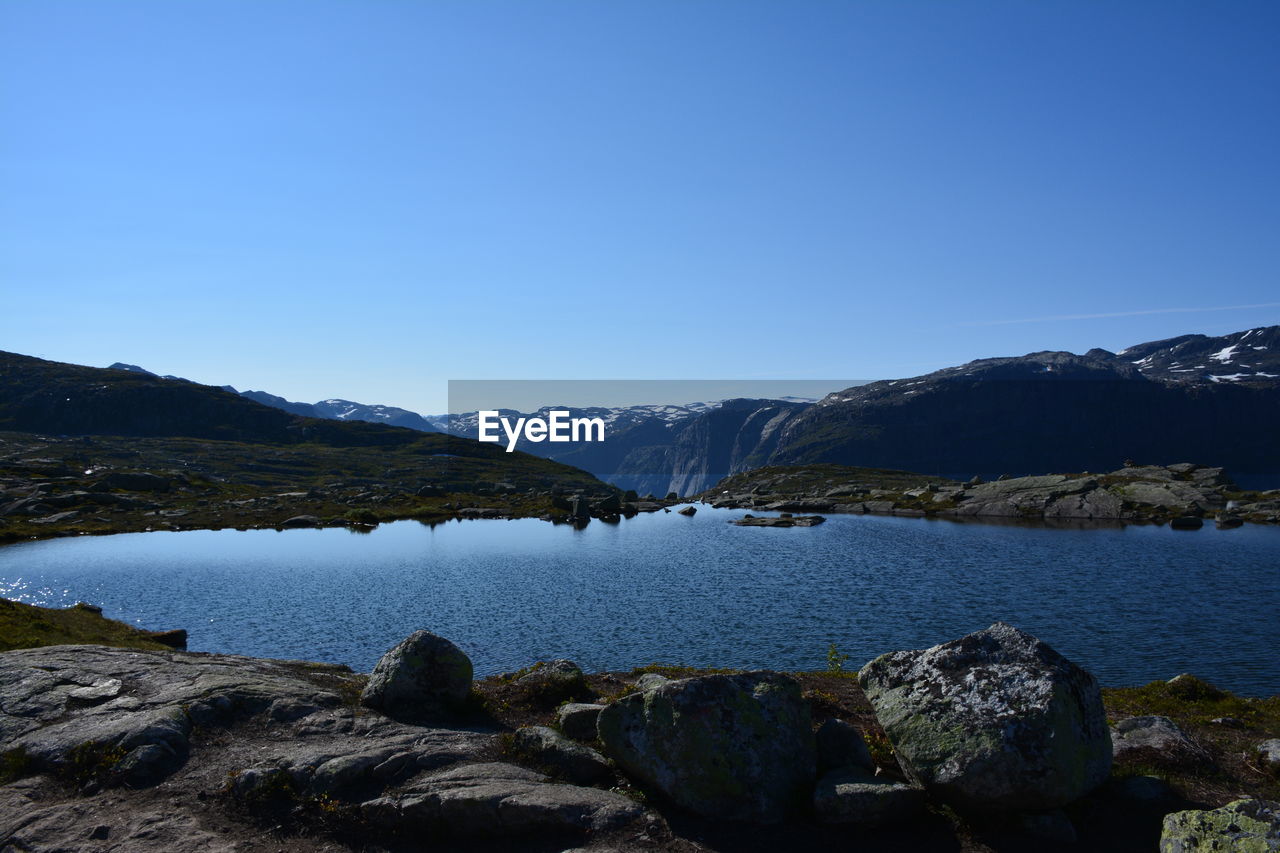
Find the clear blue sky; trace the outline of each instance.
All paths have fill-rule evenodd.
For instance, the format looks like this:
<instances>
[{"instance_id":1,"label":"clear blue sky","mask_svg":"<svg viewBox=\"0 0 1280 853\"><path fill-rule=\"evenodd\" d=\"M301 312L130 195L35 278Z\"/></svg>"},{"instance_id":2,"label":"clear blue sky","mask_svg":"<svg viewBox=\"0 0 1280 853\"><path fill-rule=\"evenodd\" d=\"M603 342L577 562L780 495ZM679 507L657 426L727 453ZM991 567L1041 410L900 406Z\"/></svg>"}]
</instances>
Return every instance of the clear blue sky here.
<instances>
[{"instance_id":1,"label":"clear blue sky","mask_svg":"<svg viewBox=\"0 0 1280 853\"><path fill-rule=\"evenodd\" d=\"M841 2L469 0L4 1L0 11L0 348L97 366L120 360L210 383L256 388L307 401L333 396L439 411L449 378L899 377L985 356L1124 345L1198 330L1217 334L1280 321L1280 2Z\"/></svg>"}]
</instances>

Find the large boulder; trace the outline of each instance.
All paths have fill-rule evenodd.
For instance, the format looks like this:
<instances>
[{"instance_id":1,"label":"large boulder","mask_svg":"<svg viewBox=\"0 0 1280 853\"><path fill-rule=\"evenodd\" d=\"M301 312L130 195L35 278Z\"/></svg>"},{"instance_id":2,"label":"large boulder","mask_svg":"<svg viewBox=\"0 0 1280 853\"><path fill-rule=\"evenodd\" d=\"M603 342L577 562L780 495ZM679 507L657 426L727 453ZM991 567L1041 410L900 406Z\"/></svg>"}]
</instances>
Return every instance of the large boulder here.
<instances>
[{"instance_id":1,"label":"large boulder","mask_svg":"<svg viewBox=\"0 0 1280 853\"><path fill-rule=\"evenodd\" d=\"M700 815L712 818L776 822L806 799L815 778L815 750L809 710L796 680L778 673L761 671L731 675L714 675L669 681L623 698L604 709L598 718L598 734L607 754L630 776L661 791L676 803Z\"/></svg>"},{"instance_id":2,"label":"large boulder","mask_svg":"<svg viewBox=\"0 0 1280 853\"><path fill-rule=\"evenodd\" d=\"M1236 801L1215 810L1188 810L1165 815L1159 853L1261 853L1273 853L1280 850L1280 803L1270 801L1245 799Z\"/></svg>"},{"instance_id":3,"label":"large boulder","mask_svg":"<svg viewBox=\"0 0 1280 853\"><path fill-rule=\"evenodd\" d=\"M923 651L899 651L880 656L860 670L860 682L892 744L905 773L939 797L969 808L1044 810L1063 806L1105 781L1111 768L1112 748L1098 684L1092 676L1031 635L1001 622L986 629Z\"/></svg>"},{"instance_id":4,"label":"large boulder","mask_svg":"<svg viewBox=\"0 0 1280 853\"><path fill-rule=\"evenodd\" d=\"M361 696L361 704L398 717L423 717L458 708L468 697L472 685L473 671L471 660L449 640L427 631L421 630L412 634L389 651L378 661Z\"/></svg>"}]
</instances>

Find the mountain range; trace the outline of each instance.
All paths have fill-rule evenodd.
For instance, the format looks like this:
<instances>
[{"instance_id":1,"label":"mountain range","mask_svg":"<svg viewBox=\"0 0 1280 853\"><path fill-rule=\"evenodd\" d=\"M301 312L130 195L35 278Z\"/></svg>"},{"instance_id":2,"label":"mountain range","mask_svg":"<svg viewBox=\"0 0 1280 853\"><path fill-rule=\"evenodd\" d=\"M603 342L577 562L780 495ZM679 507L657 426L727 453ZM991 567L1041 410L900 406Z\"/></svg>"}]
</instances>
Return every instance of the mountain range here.
<instances>
[{"instance_id":1,"label":"mountain range","mask_svg":"<svg viewBox=\"0 0 1280 853\"><path fill-rule=\"evenodd\" d=\"M918 376L853 386L816 401L744 399L698 403L610 408L568 408L573 416L600 417L608 424L605 443L521 444L522 450L580 468L618 486L642 492L692 494L706 489L725 476L763 466L826 463L900 469L954 477L1111 470L1130 459L1155 465L1192 461L1227 467L1235 476L1280 480L1280 325L1219 336L1189 335L1134 345L1116 353L1094 348L1082 355L1050 351L979 360ZM334 399L300 404L260 391L236 392L159 376L119 362L108 371L65 365L43 370L48 387L41 387L41 370L26 365L22 400L0 405L0 428L67 433L114 431L122 435L260 436L272 440L294 440L346 426L325 440L370 443L400 440L401 430L379 431L359 421L474 437L475 414L425 416L402 409ZM114 376L111 396L97 391L99 375ZM213 389L223 393L216 418L205 398ZM131 390L123 379L131 374L150 381ZM0 369L0 383L15 374L11 366Z\"/></svg>"},{"instance_id":2,"label":"mountain range","mask_svg":"<svg viewBox=\"0 0 1280 853\"><path fill-rule=\"evenodd\" d=\"M1244 481L1280 486L1280 327L1272 326L1220 336L1190 335L1135 345L1115 353L1095 348L1083 354L1047 351L1012 357L983 359L914 377L875 382L846 389L813 403L772 400L730 400L661 423L643 419L611 428L604 444L522 445L527 451L586 469L607 482L639 492L693 494L709 488L725 476L768 465L836 464L897 469L957 477L1116 469L1128 458L1161 465L1191 460L1225 466Z\"/></svg>"}]
</instances>

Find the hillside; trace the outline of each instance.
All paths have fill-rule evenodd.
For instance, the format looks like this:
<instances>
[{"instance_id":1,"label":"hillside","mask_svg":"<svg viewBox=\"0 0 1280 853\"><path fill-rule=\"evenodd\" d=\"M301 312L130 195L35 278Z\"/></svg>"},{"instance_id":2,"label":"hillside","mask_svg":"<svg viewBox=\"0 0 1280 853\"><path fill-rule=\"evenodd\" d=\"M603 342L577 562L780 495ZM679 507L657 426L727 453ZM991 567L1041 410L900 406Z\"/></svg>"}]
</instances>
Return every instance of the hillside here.
<instances>
[{"instance_id":1,"label":"hillside","mask_svg":"<svg viewBox=\"0 0 1280 853\"><path fill-rule=\"evenodd\" d=\"M84 532L215 527L275 527L301 516L293 525L366 524L399 518L442 519L466 514L544 515L553 513L555 495L576 492L604 496L615 490L581 469L459 437L366 423L323 420L292 415L218 388L124 370L88 368L0 352L0 541Z\"/></svg>"},{"instance_id":2,"label":"hillside","mask_svg":"<svg viewBox=\"0 0 1280 853\"><path fill-rule=\"evenodd\" d=\"M349 423L302 417L258 403L221 388L129 370L96 368L51 361L0 351L0 430L57 435L176 436L234 441L281 443L317 442L337 446L391 446L412 443L417 437L412 433L364 423Z\"/></svg>"},{"instance_id":3,"label":"hillside","mask_svg":"<svg viewBox=\"0 0 1280 853\"><path fill-rule=\"evenodd\" d=\"M1145 464L1170 464L1192 458L1229 469L1234 475L1280 475L1276 426L1280 421L1280 388L1266 379L1254 381L1218 381L1186 377L1173 382L1150 376L1128 358L1094 350L1082 356L1059 352L1041 352L1015 358L986 359L912 378L872 383L828 396L786 426L769 464L833 463L906 469L947 475L1044 473L1050 471L1111 470L1130 457ZM1175 369L1153 357L1154 373ZM1222 342L1210 339L1209 349Z\"/></svg>"}]
</instances>

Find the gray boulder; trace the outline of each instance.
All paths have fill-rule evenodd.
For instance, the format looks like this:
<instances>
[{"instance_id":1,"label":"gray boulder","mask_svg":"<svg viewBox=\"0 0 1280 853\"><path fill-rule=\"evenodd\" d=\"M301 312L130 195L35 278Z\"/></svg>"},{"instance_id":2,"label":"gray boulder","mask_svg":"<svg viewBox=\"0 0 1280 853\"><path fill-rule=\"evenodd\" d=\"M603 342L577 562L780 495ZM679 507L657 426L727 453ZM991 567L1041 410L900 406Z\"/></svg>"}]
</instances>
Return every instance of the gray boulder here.
<instances>
[{"instance_id":1,"label":"gray boulder","mask_svg":"<svg viewBox=\"0 0 1280 853\"><path fill-rule=\"evenodd\" d=\"M1160 853L1273 853L1280 850L1280 803L1262 800L1243 799L1214 810L1192 810L1176 812L1165 816L1160 844Z\"/></svg>"},{"instance_id":2,"label":"gray boulder","mask_svg":"<svg viewBox=\"0 0 1280 853\"><path fill-rule=\"evenodd\" d=\"M1142 716L1122 720L1111 729L1111 736L1114 758L1118 760L1128 759L1143 760L1170 761L1185 764L1207 763L1211 760L1208 754L1197 744L1172 720L1163 716Z\"/></svg>"},{"instance_id":3,"label":"gray boulder","mask_svg":"<svg viewBox=\"0 0 1280 853\"><path fill-rule=\"evenodd\" d=\"M858 768L873 774L875 767L868 748L859 731L851 724L835 718L830 718L821 724L815 734L815 740L818 770L821 773L837 769Z\"/></svg>"},{"instance_id":4,"label":"gray boulder","mask_svg":"<svg viewBox=\"0 0 1280 853\"><path fill-rule=\"evenodd\" d=\"M1280 768L1280 739L1268 739L1260 743L1257 748L1261 760L1265 766L1275 769Z\"/></svg>"},{"instance_id":5,"label":"gray boulder","mask_svg":"<svg viewBox=\"0 0 1280 853\"><path fill-rule=\"evenodd\" d=\"M613 780L613 772L605 758L595 750L575 742L549 727L541 726L528 726L515 731L512 742L513 750L525 760L551 771L557 776L573 784L582 785L592 785Z\"/></svg>"},{"instance_id":6,"label":"gray boulder","mask_svg":"<svg viewBox=\"0 0 1280 853\"><path fill-rule=\"evenodd\" d=\"M1105 781L1111 768L1112 750L1099 687L1092 676L1031 635L1001 622L986 629L926 650L888 653L865 665L858 677L908 776L942 798L967 807L987 809L1048 810L1067 804Z\"/></svg>"},{"instance_id":7,"label":"gray boulder","mask_svg":"<svg viewBox=\"0 0 1280 853\"><path fill-rule=\"evenodd\" d=\"M636 680L636 687L641 691L646 691L658 687L671 681L672 680L658 673L644 673Z\"/></svg>"},{"instance_id":8,"label":"gray boulder","mask_svg":"<svg viewBox=\"0 0 1280 853\"><path fill-rule=\"evenodd\" d=\"M802 699L799 683L788 676L764 671L729 675L713 675L670 681L620 699L600 712L597 731L606 753L629 775L644 784L654 786L682 807L706 817L767 822L779 821L806 798L815 775L815 750L808 706Z\"/></svg>"},{"instance_id":9,"label":"gray boulder","mask_svg":"<svg viewBox=\"0 0 1280 853\"><path fill-rule=\"evenodd\" d=\"M397 716L419 717L458 708L468 697L472 685L473 669L470 659L449 640L427 631L421 630L414 633L391 649L378 661L360 698L361 704Z\"/></svg>"},{"instance_id":10,"label":"gray boulder","mask_svg":"<svg viewBox=\"0 0 1280 853\"><path fill-rule=\"evenodd\" d=\"M529 672L517 679L515 684L529 695L548 703L556 703L565 699L586 695L587 685L584 673L576 663L563 659L557 659L547 663L540 663Z\"/></svg>"},{"instance_id":11,"label":"gray boulder","mask_svg":"<svg viewBox=\"0 0 1280 853\"><path fill-rule=\"evenodd\" d=\"M556 716L556 723L566 736L575 740L586 741L592 741L596 739L596 727L599 714L605 706L596 704L576 703L569 703L557 709Z\"/></svg>"},{"instance_id":12,"label":"gray boulder","mask_svg":"<svg viewBox=\"0 0 1280 853\"><path fill-rule=\"evenodd\" d=\"M877 777L860 768L846 768L830 772L819 781L814 791L814 811L819 820L826 823L847 823L873 826L907 819L923 811L927 796L922 788Z\"/></svg>"}]
</instances>

